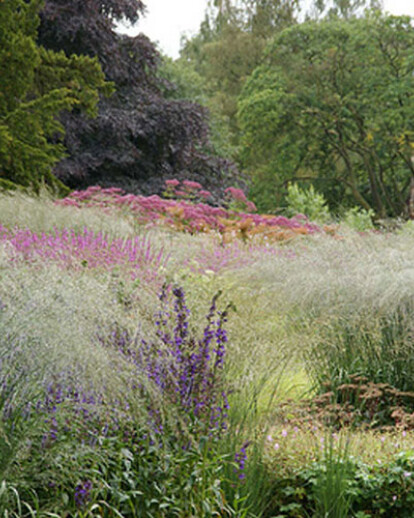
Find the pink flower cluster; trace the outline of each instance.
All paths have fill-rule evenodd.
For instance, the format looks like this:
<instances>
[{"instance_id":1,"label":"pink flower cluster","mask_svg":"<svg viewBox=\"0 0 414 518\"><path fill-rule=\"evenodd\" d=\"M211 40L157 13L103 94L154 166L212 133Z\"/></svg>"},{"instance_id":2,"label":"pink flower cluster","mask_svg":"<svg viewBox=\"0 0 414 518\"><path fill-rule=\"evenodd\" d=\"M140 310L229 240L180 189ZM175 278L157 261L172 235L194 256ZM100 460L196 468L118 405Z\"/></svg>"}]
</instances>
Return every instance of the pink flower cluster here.
<instances>
[{"instance_id":1,"label":"pink flower cluster","mask_svg":"<svg viewBox=\"0 0 414 518\"><path fill-rule=\"evenodd\" d=\"M121 208L128 208L141 224L161 224L170 226L180 230L192 233L199 232L217 231L221 233L225 232L230 222L242 222L249 220L249 225L292 230L302 229L307 233L312 233L320 231L319 227L312 223L294 218L290 219L282 216L272 216L232 211L202 203L193 203L188 200L165 199L155 195L146 197L141 195L125 194L119 189L115 188L103 189L95 185L84 191L74 191L66 198L57 202L58 204L78 207L87 206ZM167 180L172 185L176 185L177 180Z\"/></svg>"},{"instance_id":2,"label":"pink flower cluster","mask_svg":"<svg viewBox=\"0 0 414 518\"><path fill-rule=\"evenodd\" d=\"M247 199L245 193L240 189L232 187L230 187L225 190L225 193L229 195L236 201L247 202Z\"/></svg>"},{"instance_id":3,"label":"pink flower cluster","mask_svg":"<svg viewBox=\"0 0 414 518\"><path fill-rule=\"evenodd\" d=\"M62 230L55 229L53 232L38 234L27 229L17 229L9 230L0 224L0 243L6 243L11 249L12 260L23 259L27 261L35 261L39 259L56 263L62 267L74 269L93 268L99 268L109 270L122 266L122 270L128 272L133 279L140 278L147 281L156 281L159 276L159 269L167 264L168 259L163 250L155 251L146 237L136 237L132 239L110 239L101 233L96 233L85 228L80 232L66 229Z\"/></svg>"},{"instance_id":4,"label":"pink flower cluster","mask_svg":"<svg viewBox=\"0 0 414 518\"><path fill-rule=\"evenodd\" d=\"M203 188L201 184L197 182L188 180L184 180L182 183L181 188L177 189L180 185L180 181L176 179L165 180L166 190L164 193L164 195L169 198L181 199L195 201L199 201L211 198L211 193Z\"/></svg>"}]
</instances>

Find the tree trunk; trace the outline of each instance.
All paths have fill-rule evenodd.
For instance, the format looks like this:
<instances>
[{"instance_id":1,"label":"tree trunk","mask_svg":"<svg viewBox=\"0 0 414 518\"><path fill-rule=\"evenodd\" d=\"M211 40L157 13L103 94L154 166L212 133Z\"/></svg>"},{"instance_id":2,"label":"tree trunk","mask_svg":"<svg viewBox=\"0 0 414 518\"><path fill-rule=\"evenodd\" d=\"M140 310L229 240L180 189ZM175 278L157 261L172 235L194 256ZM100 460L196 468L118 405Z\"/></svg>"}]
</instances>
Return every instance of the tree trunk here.
<instances>
[{"instance_id":1,"label":"tree trunk","mask_svg":"<svg viewBox=\"0 0 414 518\"><path fill-rule=\"evenodd\" d=\"M409 219L414 219L414 176L411 177L409 192L408 203L408 215Z\"/></svg>"}]
</instances>

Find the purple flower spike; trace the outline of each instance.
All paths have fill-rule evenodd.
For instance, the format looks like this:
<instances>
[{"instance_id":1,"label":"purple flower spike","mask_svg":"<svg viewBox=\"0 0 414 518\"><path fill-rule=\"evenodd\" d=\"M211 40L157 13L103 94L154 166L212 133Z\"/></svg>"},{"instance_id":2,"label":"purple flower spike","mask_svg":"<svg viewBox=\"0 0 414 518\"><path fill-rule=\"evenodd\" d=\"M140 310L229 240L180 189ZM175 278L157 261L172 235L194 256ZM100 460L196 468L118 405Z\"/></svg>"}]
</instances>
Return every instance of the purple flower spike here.
<instances>
[{"instance_id":1,"label":"purple flower spike","mask_svg":"<svg viewBox=\"0 0 414 518\"><path fill-rule=\"evenodd\" d=\"M92 488L92 483L89 479L76 486L75 491L74 498L76 507L81 508L85 506L90 500L90 492Z\"/></svg>"}]
</instances>

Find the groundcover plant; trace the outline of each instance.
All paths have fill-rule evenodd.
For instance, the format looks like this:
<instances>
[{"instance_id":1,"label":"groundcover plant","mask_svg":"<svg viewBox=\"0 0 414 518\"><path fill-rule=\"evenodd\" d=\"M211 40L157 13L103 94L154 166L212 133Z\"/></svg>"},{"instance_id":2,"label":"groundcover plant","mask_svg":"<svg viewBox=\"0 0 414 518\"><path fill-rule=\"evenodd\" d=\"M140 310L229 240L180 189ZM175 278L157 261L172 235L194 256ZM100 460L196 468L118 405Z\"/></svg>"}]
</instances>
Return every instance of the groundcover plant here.
<instances>
[{"instance_id":1,"label":"groundcover plant","mask_svg":"<svg viewBox=\"0 0 414 518\"><path fill-rule=\"evenodd\" d=\"M197 185L174 185L166 186L166 199L129 196L113 190L90 189L59 202L17 194L0 196L0 507L1 517L213 517L412 517L414 490L414 383L412 361L413 235L409 224L395 233L357 233L339 225L331 234L299 216L291 219L265 216L251 212L238 189L230 193L227 207L205 206L199 198L208 195ZM192 210L206 226L193 225Z\"/></svg>"}]
</instances>

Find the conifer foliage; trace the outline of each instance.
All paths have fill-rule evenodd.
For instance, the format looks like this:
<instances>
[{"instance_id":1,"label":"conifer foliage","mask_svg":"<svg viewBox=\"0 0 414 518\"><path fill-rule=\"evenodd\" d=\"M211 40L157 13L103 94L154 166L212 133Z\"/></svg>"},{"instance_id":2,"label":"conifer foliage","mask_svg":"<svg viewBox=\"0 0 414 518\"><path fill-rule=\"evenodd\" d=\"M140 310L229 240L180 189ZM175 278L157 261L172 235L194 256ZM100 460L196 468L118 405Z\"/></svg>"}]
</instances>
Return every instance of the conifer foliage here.
<instances>
[{"instance_id":1,"label":"conifer foliage","mask_svg":"<svg viewBox=\"0 0 414 518\"><path fill-rule=\"evenodd\" d=\"M38 189L43 182L62 190L62 185L51 172L54 165L64 156L65 150L61 142L64 131L57 117L63 111L69 112L75 108L78 112L83 111L89 115L94 115L99 95L97 91L110 91L105 83L103 74L97 60L89 57L67 56L61 52L57 53L38 46L36 42L39 19L38 14L43 3L39 0L0 0L0 187L13 187L17 185Z\"/></svg>"}]
</instances>

